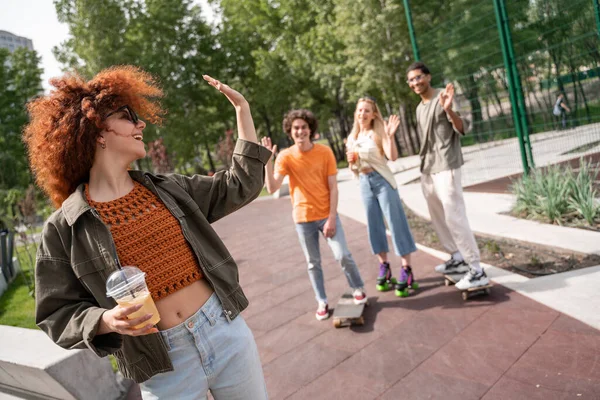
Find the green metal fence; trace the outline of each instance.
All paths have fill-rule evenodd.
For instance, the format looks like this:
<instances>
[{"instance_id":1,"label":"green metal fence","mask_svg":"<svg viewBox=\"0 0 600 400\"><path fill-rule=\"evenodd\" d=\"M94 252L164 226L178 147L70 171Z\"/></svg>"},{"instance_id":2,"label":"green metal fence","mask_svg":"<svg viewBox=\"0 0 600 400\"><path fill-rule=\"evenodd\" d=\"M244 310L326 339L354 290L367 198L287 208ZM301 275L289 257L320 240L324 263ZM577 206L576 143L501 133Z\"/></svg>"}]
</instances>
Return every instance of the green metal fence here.
<instances>
[{"instance_id":1,"label":"green metal fence","mask_svg":"<svg viewBox=\"0 0 600 400\"><path fill-rule=\"evenodd\" d=\"M472 131L462 139L466 161L476 164L477 176L465 176L467 185L523 172L527 173L531 168L564 162L584 156L600 159L600 0L575 0L568 2L557 0L478 0L455 2L434 18L419 18L419 11L423 13L426 5L410 4L409 0L404 0L414 58L425 62L431 69L434 85L441 88L448 82L453 82L458 91L457 100L460 111L469 115L472 122ZM562 92L564 100L558 116L553 113L558 96Z\"/></svg>"}]
</instances>

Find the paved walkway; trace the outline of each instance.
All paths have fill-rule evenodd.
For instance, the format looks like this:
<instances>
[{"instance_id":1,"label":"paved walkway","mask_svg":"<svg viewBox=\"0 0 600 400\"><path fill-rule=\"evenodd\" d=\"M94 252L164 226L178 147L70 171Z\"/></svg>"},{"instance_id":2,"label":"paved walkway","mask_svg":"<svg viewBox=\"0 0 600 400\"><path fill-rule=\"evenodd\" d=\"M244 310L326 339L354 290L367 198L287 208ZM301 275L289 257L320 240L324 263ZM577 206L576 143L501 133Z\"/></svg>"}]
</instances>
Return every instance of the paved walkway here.
<instances>
[{"instance_id":1,"label":"paved walkway","mask_svg":"<svg viewBox=\"0 0 600 400\"><path fill-rule=\"evenodd\" d=\"M569 251L600 254L600 233L527 221L502 214L510 210L513 202L513 195L499 194L464 192L468 217L472 228L475 232L533 243ZM494 267L488 268L488 274L494 281L561 312L565 313L595 328L600 330L600 297L597 293L600 286L600 266L532 279ZM361 199L357 181L350 178L345 170L341 172L339 213L366 225L366 216ZM408 169L395 175L403 202L415 213L429 220L429 212L419 184L402 185L404 177L413 170ZM441 259L447 259L449 255L421 246L420 248ZM466 174L474 173L473 163L467 162L464 167Z\"/></svg>"},{"instance_id":2,"label":"paved walkway","mask_svg":"<svg viewBox=\"0 0 600 400\"><path fill-rule=\"evenodd\" d=\"M379 293L374 290L378 267L369 250L365 225L342 215L343 225L348 242L366 283L371 305L365 309L366 326L335 329L330 321L317 321L314 316L316 304L306 271L306 266L293 225L289 198L277 199L260 199L214 225L240 266L240 281L250 300L250 307L242 314L254 333L262 359L270 399L458 399L595 399L600 391L600 331L498 284L490 296L477 298L464 302L455 288L444 286L441 277L431 271L440 260L420 250L413 261L421 289L413 296L403 299L395 297L393 293ZM322 243L323 265L329 299L333 306L346 287L346 280L327 247ZM393 257L391 261L396 271L400 259Z\"/></svg>"},{"instance_id":3,"label":"paved walkway","mask_svg":"<svg viewBox=\"0 0 600 400\"><path fill-rule=\"evenodd\" d=\"M277 200L258 201L215 225L240 265L240 280L252 304L243 314L254 333L260 350L271 399L328 399L337 398L360 399L421 399L434 398L457 399L504 399L594 398L600 391L600 332L571 318L499 285L490 297L464 302L454 288L444 286L440 277L431 270L440 260L419 251L413 262L423 289L415 296L405 299L396 298L392 293L379 293L373 290L377 273L376 263L369 250L365 226L349 218L342 218L347 239L369 289L371 304L366 310L366 326L354 329L334 329L330 321L320 322L314 318L315 302L292 221L289 198ZM322 247L328 294L332 305L346 288L346 281L327 248ZM399 265L399 260L393 258L393 265Z\"/></svg>"},{"instance_id":4,"label":"paved walkway","mask_svg":"<svg viewBox=\"0 0 600 400\"><path fill-rule=\"evenodd\" d=\"M364 212L357 185L346 168L339 173L340 201L339 208L348 242L366 283L371 305L365 309L366 326L334 329L330 321L317 321L314 317L316 305L293 224L289 199L262 198L214 225L240 266L240 281L250 300L250 307L242 314L256 337L271 399L499 399L599 399L600 387L600 297L596 294L600 283L600 266L561 274L531 279L491 266L484 266L496 285L490 296L463 301L456 289L444 286L442 278L433 272L433 267L449 255L421 246L413 261L417 279L423 288L405 300L374 290L377 271L376 261L369 251ZM470 221L475 231L586 253L600 253L600 234L524 221L498 214L510 210L512 196L468 192L465 196ZM474 185L512 173L505 163L516 143L508 141L466 150L465 184ZM428 212L418 184L409 184L419 178L418 157L407 157L392 164L403 200L416 213L428 218ZM321 244L327 291L332 306L347 287L345 279L327 247ZM551 154L558 143L565 142L565 133L540 136L537 151ZM586 131L586 140L591 141L598 134ZM494 162L496 167L486 170L482 163ZM399 259L391 260L397 271ZM129 399L137 398L134 389Z\"/></svg>"}]
</instances>

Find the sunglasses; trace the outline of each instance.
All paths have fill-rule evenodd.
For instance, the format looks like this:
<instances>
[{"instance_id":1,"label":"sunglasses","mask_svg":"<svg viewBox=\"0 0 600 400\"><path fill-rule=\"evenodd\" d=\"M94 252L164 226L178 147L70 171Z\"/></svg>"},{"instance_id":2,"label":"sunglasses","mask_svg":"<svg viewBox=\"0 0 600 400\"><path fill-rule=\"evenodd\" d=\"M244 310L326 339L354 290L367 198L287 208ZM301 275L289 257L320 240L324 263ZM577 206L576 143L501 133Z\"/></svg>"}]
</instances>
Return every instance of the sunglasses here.
<instances>
[{"instance_id":1,"label":"sunglasses","mask_svg":"<svg viewBox=\"0 0 600 400\"><path fill-rule=\"evenodd\" d=\"M106 117L107 118L117 113L122 112L124 113L127 119L135 125L137 125L139 120L138 116L132 108L127 105L125 105L107 114Z\"/></svg>"}]
</instances>

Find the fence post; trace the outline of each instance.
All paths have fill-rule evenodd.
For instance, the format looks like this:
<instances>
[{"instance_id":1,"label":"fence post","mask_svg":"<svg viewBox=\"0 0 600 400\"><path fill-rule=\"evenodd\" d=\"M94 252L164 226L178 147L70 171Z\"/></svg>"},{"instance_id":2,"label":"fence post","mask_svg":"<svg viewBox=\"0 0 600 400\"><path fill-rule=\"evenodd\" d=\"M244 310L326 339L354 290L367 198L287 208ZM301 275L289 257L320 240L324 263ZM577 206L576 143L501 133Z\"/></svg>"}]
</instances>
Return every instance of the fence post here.
<instances>
[{"instance_id":1,"label":"fence post","mask_svg":"<svg viewBox=\"0 0 600 400\"><path fill-rule=\"evenodd\" d=\"M594 7L595 13L596 24L597 28L597 32L600 38L600 0L593 0Z\"/></svg>"},{"instance_id":2,"label":"fence post","mask_svg":"<svg viewBox=\"0 0 600 400\"><path fill-rule=\"evenodd\" d=\"M414 28L411 11L409 3L409 0L404 0L404 4L409 34L412 46L415 61L420 61L420 55L415 35Z\"/></svg>"},{"instance_id":3,"label":"fence post","mask_svg":"<svg viewBox=\"0 0 600 400\"><path fill-rule=\"evenodd\" d=\"M511 34L505 7L504 0L494 0L494 7L506 73L507 77L514 124L518 138L524 172L526 176L529 172L530 168L534 167L533 157L529 139L529 127L527 119L526 106L520 82L519 74L514 54Z\"/></svg>"}]
</instances>

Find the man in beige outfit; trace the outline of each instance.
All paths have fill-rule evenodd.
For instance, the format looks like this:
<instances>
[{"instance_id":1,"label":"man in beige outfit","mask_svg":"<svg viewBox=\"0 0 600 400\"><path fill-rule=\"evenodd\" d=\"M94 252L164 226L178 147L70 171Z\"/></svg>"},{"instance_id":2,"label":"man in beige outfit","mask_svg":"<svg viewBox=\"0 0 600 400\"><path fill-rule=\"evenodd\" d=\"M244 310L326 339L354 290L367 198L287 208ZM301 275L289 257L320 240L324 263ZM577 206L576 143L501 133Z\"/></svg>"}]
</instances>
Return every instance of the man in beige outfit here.
<instances>
[{"instance_id":1,"label":"man in beige outfit","mask_svg":"<svg viewBox=\"0 0 600 400\"><path fill-rule=\"evenodd\" d=\"M460 143L460 136L464 134L468 127L467 121L453 110L454 87L450 82L445 89L434 89L431 85L431 73L423 62L415 62L407 69L407 82L412 90L422 98L417 108L416 113L421 140L421 181L423 193L428 205L432 223L442 246L453 255L448 261L435 267L436 271L442 273L467 273L455 286L461 290L489 284L489 279L480 265L480 254L467 218L461 183L461 167L464 163Z\"/></svg>"}]
</instances>

